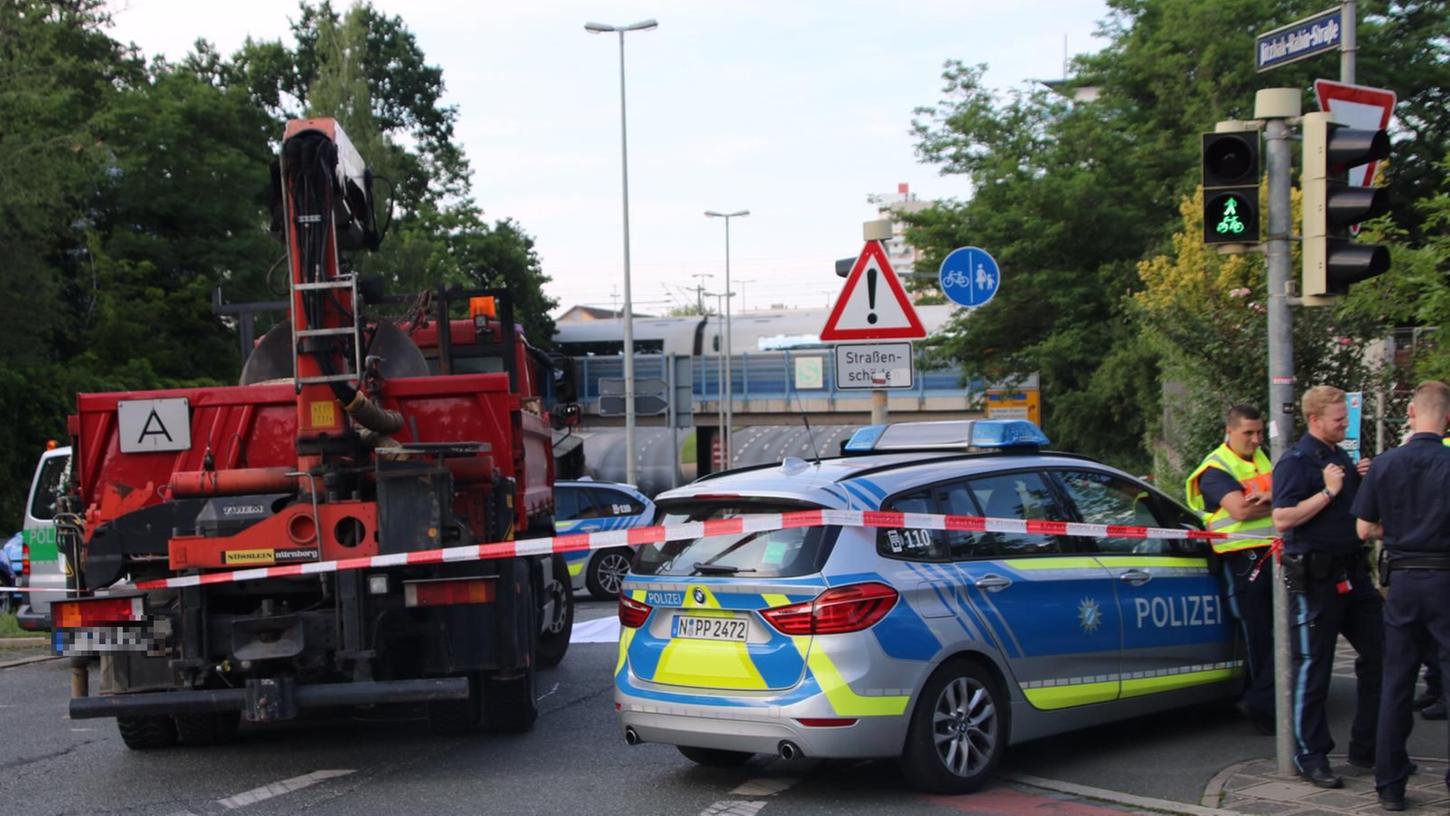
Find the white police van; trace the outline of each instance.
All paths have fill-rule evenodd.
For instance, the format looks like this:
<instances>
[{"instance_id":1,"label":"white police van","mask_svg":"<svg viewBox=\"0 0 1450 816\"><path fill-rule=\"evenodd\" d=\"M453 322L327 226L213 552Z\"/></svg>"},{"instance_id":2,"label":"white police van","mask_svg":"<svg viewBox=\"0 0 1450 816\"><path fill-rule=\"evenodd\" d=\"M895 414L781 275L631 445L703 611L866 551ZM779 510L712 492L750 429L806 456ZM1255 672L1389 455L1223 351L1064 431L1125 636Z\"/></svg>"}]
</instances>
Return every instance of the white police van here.
<instances>
[{"instance_id":1,"label":"white police van","mask_svg":"<svg viewBox=\"0 0 1450 816\"><path fill-rule=\"evenodd\" d=\"M49 629L51 625L50 603L64 599L70 567L57 545L55 517L58 509L58 500L65 490L70 479L71 451L70 447L57 447L45 451L37 464L26 502L22 531L22 569L21 584L30 588L48 590L25 593L17 615L17 622L22 629L33 631Z\"/></svg>"},{"instance_id":2,"label":"white police van","mask_svg":"<svg viewBox=\"0 0 1450 816\"><path fill-rule=\"evenodd\" d=\"M806 510L831 509L955 515L1044 522L1036 534L888 527L809 526L750 532L740 524L714 524L698 538L643 546L625 581L620 599L621 635L615 697L626 741L674 743L688 758L704 764L736 764L756 753L831 758L899 757L908 782L927 791L961 794L983 784L1009 744L1155 711L1236 695L1243 666L1205 543L1185 540L1077 537L1057 522L1200 529L1194 513L1122 471L1079 456L1041 451L1049 440L1029 422L980 420L871 426L855 432L842 458L774 465L713 475L656 497L666 525Z\"/></svg>"}]
</instances>

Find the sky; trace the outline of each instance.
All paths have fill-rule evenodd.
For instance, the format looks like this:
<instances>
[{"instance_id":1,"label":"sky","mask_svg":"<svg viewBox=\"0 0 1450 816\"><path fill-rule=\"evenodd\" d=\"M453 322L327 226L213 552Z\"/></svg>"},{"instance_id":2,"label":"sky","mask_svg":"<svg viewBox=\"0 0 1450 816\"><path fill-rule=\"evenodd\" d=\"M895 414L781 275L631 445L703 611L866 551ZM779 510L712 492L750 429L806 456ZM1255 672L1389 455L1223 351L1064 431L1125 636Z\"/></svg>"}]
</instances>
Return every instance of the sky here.
<instances>
[{"instance_id":1,"label":"sky","mask_svg":"<svg viewBox=\"0 0 1450 816\"><path fill-rule=\"evenodd\" d=\"M833 262L861 251L863 222L878 217L868 194L895 194L901 182L922 200L969 197L968 181L917 161L911 129L914 108L941 102L945 60L988 64L986 83L1004 91L1063 76L1064 55L1096 51L1105 44L1093 36L1107 9L1100 0L820 0L705 2L627 2L372 0L375 8L402 17L430 63L443 68L445 102L459 108L455 135L472 163L474 197L490 220L511 218L533 237L559 311L574 305L621 306L624 284L618 35L585 32L589 20L619 26L654 18L659 28L625 35L630 267L635 312L656 315L696 298L695 287L725 291L725 221L704 217L705 210L751 212L730 222L730 271L735 310L828 306L842 287ZM297 0L112 0L113 38L176 61L202 37L230 56L246 39L287 40Z\"/></svg>"}]
</instances>

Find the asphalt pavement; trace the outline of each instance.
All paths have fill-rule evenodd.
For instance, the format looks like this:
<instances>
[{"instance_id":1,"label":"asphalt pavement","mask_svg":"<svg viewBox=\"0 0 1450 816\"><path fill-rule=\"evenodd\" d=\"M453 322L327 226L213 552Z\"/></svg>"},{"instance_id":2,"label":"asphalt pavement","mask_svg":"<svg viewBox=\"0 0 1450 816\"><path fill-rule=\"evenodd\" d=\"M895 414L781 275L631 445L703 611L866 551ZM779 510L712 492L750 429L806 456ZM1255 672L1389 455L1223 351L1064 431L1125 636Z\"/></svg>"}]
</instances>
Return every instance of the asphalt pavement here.
<instances>
[{"instance_id":1,"label":"asphalt pavement","mask_svg":"<svg viewBox=\"0 0 1450 816\"><path fill-rule=\"evenodd\" d=\"M597 814L733 816L784 814L996 814L1039 813L1090 816L1134 812L1306 814L1375 811L1362 788L1328 793L1272 775L1273 738L1258 735L1226 704L1166 713L1017 746L1003 765L1000 783L966 797L928 797L906 790L892 762L783 761L761 755L742 768L719 770L697 767L667 745L624 746L613 709L610 678L618 655L611 639L613 603L588 601L579 606L580 638L559 668L541 673L538 687L540 720L525 736L432 736L417 710L377 710L262 727L245 725L235 745L136 753L123 747L112 720L67 720L68 668L64 660L42 660L0 671L0 814L214 814L241 811L246 816L298 813L355 816L361 813L514 814ZM1443 723L1419 723L1410 752L1442 763L1421 775L1414 801L1434 807L1447 741ZM1336 736L1344 736L1353 692L1346 661L1337 671L1330 702Z\"/></svg>"}]
</instances>

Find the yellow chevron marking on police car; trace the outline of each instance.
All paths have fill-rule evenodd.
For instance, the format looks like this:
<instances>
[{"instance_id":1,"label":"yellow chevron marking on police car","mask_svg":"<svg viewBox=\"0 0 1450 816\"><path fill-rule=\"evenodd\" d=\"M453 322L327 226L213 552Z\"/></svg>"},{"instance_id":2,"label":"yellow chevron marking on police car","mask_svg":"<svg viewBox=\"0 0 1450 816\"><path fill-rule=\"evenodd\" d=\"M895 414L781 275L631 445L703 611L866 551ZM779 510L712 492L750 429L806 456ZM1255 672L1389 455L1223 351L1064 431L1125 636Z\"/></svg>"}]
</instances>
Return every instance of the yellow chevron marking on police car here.
<instances>
[{"instance_id":1,"label":"yellow chevron marking on police car","mask_svg":"<svg viewBox=\"0 0 1450 816\"><path fill-rule=\"evenodd\" d=\"M1242 673L1240 668L1221 668L1202 671L1188 672L1159 677L1122 680L1122 697L1131 697L1164 692L1193 686L1225 681Z\"/></svg>"},{"instance_id":2,"label":"yellow chevron marking on police car","mask_svg":"<svg viewBox=\"0 0 1450 816\"><path fill-rule=\"evenodd\" d=\"M569 563L567 565L569 574L571 577L576 577L583 571L588 559L581 559L581 560Z\"/></svg>"},{"instance_id":3,"label":"yellow chevron marking on police car","mask_svg":"<svg viewBox=\"0 0 1450 816\"><path fill-rule=\"evenodd\" d=\"M1177 568L1207 568L1207 559L1196 557L1170 556L1153 556L1133 555L1131 556L1098 556L1096 560L1106 567L1154 567Z\"/></svg>"},{"instance_id":4,"label":"yellow chevron marking on police car","mask_svg":"<svg viewBox=\"0 0 1450 816\"><path fill-rule=\"evenodd\" d=\"M1119 693L1120 683L1116 680L1102 682L1080 683L1051 687L1023 688L1023 693L1034 707L1041 710L1051 710L1109 701L1116 699Z\"/></svg>"},{"instance_id":5,"label":"yellow chevron marking on police car","mask_svg":"<svg viewBox=\"0 0 1450 816\"><path fill-rule=\"evenodd\" d=\"M743 690L764 690L768 687L763 677L752 661L746 643L689 639L672 639L662 652L653 681L667 684Z\"/></svg>"},{"instance_id":6,"label":"yellow chevron marking on police car","mask_svg":"<svg viewBox=\"0 0 1450 816\"><path fill-rule=\"evenodd\" d=\"M1101 566L1096 559L1089 557L1062 557L1044 556L1044 557L1020 559L1005 559L1000 562L1005 566L1017 570L1025 571L1036 570L1056 570L1087 569L1100 570Z\"/></svg>"},{"instance_id":7,"label":"yellow chevron marking on police car","mask_svg":"<svg viewBox=\"0 0 1450 816\"><path fill-rule=\"evenodd\" d=\"M788 597L782 594L766 593L761 596L764 601L766 608L771 608L788 605L791 603Z\"/></svg>"},{"instance_id":8,"label":"yellow chevron marking on police car","mask_svg":"<svg viewBox=\"0 0 1450 816\"><path fill-rule=\"evenodd\" d=\"M808 666L836 714L843 716L888 716L901 715L906 709L909 700L909 696L865 696L857 694L822 650L811 649L808 659Z\"/></svg>"},{"instance_id":9,"label":"yellow chevron marking on police car","mask_svg":"<svg viewBox=\"0 0 1450 816\"><path fill-rule=\"evenodd\" d=\"M837 668L824 651L812 648L812 638L807 636L794 636L790 638L797 650L807 662L808 666L835 713L844 716L893 716L903 714L909 701L909 696L865 696L857 694L844 679Z\"/></svg>"}]
</instances>

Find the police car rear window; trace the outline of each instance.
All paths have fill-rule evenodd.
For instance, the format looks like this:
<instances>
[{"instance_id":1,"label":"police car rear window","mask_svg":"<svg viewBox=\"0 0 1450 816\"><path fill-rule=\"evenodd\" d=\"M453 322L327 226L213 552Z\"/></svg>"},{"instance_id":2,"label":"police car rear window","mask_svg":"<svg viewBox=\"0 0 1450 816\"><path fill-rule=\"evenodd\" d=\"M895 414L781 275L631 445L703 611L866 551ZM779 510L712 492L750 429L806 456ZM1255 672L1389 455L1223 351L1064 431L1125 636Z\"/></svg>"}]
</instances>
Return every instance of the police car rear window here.
<instances>
[{"instance_id":1,"label":"police car rear window","mask_svg":"<svg viewBox=\"0 0 1450 816\"><path fill-rule=\"evenodd\" d=\"M829 554L839 532L839 527L810 527L755 533L735 534L653 544L641 546L631 571L638 575L739 577L747 579L802 576L819 572ZM667 525L727 518L750 514L791 512L801 510L801 506L751 505L694 507L680 513L681 508L668 508L662 524Z\"/></svg>"}]
</instances>

